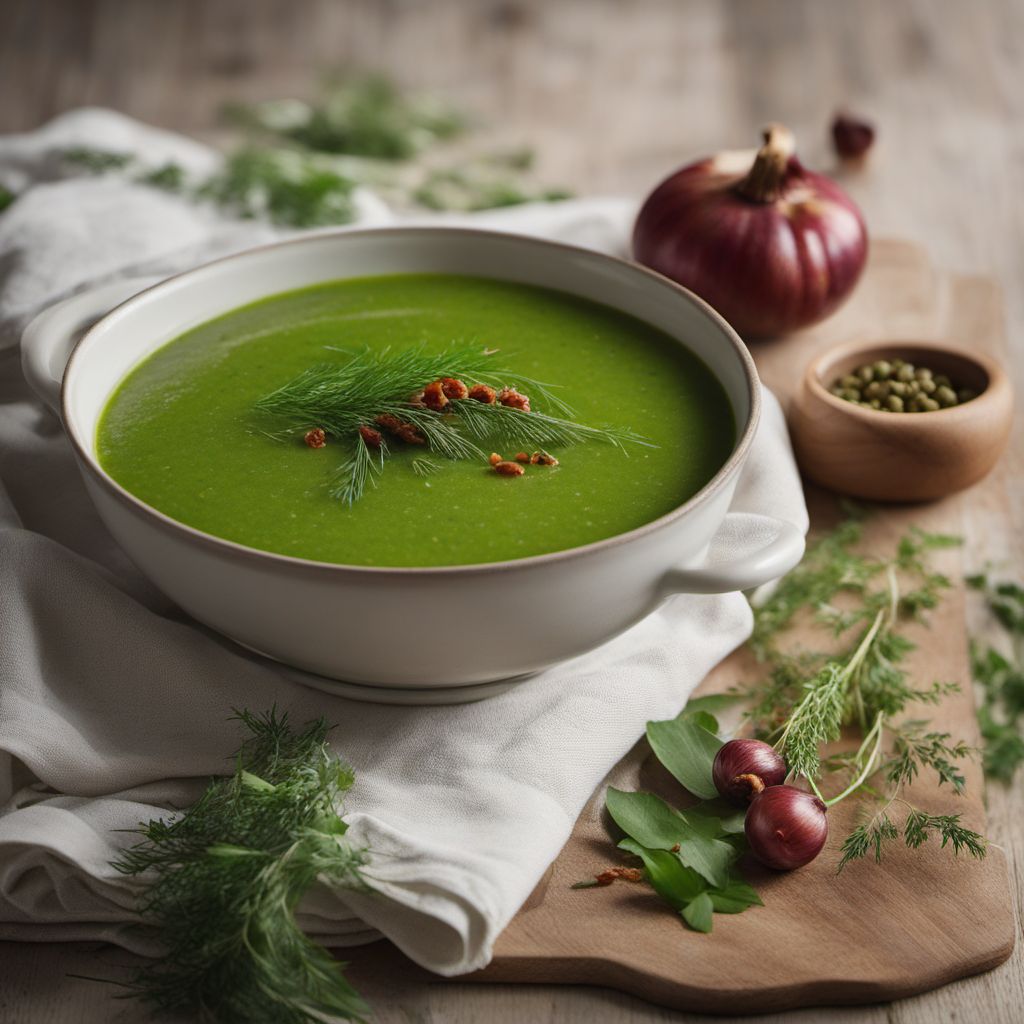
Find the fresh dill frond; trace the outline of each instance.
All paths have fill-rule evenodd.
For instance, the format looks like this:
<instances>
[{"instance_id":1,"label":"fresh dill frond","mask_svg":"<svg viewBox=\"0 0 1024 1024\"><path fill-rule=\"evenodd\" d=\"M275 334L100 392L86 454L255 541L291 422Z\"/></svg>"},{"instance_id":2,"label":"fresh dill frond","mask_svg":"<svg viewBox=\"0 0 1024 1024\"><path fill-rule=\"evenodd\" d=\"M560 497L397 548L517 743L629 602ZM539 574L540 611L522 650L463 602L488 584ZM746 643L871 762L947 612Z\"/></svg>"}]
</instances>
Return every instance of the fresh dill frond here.
<instances>
[{"instance_id":1,"label":"fresh dill frond","mask_svg":"<svg viewBox=\"0 0 1024 1024\"><path fill-rule=\"evenodd\" d=\"M326 950L301 933L294 916L297 905L316 880L331 887L368 889L360 873L368 854L346 842L340 802L355 780L352 769L337 759L326 742L328 728L322 718L296 731L276 709L260 716L244 710L235 715L251 734L238 751L234 775L213 781L197 802L180 816L150 821L138 830L144 841L126 851L113 867L148 884L138 908L144 922L164 947L164 955L133 972L128 991L156 1010L194 1015L223 1024L313 1024L329 1017L363 1021L369 1009L345 978L341 967Z\"/></svg>"},{"instance_id":2,"label":"fresh dill frond","mask_svg":"<svg viewBox=\"0 0 1024 1024\"><path fill-rule=\"evenodd\" d=\"M983 859L987 851L987 842L980 834L964 827L961 823L961 815L933 815L916 808L911 808L904 823L904 839L907 846L914 849L918 848L933 834L938 834L941 838L941 847L951 845L956 855L965 852L978 859Z\"/></svg>"},{"instance_id":3,"label":"fresh dill frond","mask_svg":"<svg viewBox=\"0 0 1024 1024\"><path fill-rule=\"evenodd\" d=\"M968 585L983 594L990 613L1004 627L1010 651L972 641L971 648L972 675L980 695L978 718L984 746L983 763L986 774L1005 783L1012 781L1024 759L1024 586L1009 581L992 582L985 572L968 578Z\"/></svg>"},{"instance_id":4,"label":"fresh dill frond","mask_svg":"<svg viewBox=\"0 0 1024 1024\"><path fill-rule=\"evenodd\" d=\"M842 846L842 856L838 868L839 872L851 861L865 857L869 852L873 852L875 863L881 863L883 848L887 842L898 839L900 835L899 830L886 813L880 813L869 823L862 824L853 829L845 839Z\"/></svg>"},{"instance_id":5,"label":"fresh dill frond","mask_svg":"<svg viewBox=\"0 0 1024 1024\"><path fill-rule=\"evenodd\" d=\"M913 784L922 767L935 771L939 784L949 784L958 795L963 793L966 781L957 763L971 756L975 752L964 741L950 743L951 736L948 732L924 731L927 723L923 721L909 721L893 727L893 755L884 768L887 781L896 786Z\"/></svg>"},{"instance_id":6,"label":"fresh dill frond","mask_svg":"<svg viewBox=\"0 0 1024 1024\"><path fill-rule=\"evenodd\" d=\"M419 476L424 477L432 475L438 472L442 467L432 459L422 457L413 459L411 463L411 467L414 473Z\"/></svg>"},{"instance_id":7,"label":"fresh dill frond","mask_svg":"<svg viewBox=\"0 0 1024 1024\"><path fill-rule=\"evenodd\" d=\"M398 410L403 414L417 411L408 407L410 398L432 380L461 373L472 379L488 367L492 355L480 344L453 344L438 352L432 352L421 346L400 350L388 348L361 350L343 362L325 362L311 367L255 403L256 411L289 423L295 432L320 426L329 434L341 437L372 421L383 412Z\"/></svg>"},{"instance_id":8,"label":"fresh dill frond","mask_svg":"<svg viewBox=\"0 0 1024 1024\"><path fill-rule=\"evenodd\" d=\"M358 432L388 420L412 429L412 440L420 442L434 455L449 460L487 460L487 448L516 446L539 450L598 441L622 448L625 444L650 445L642 436L626 429L590 426L567 418L572 408L554 394L555 386L493 366L495 352L473 343L455 343L438 352L423 347L339 352L344 361L322 363L309 368L258 401L253 410L272 424L259 432L276 439L294 438L318 427L349 453L333 475L329 493L350 505L363 495L366 485L383 469L386 445L373 454L366 450ZM497 401L483 402L467 397L451 399L440 409L430 408L417 399L428 384L450 378L467 388L475 384L529 388L531 401L553 406L564 415L556 415L539 408L524 411Z\"/></svg>"},{"instance_id":9,"label":"fresh dill frond","mask_svg":"<svg viewBox=\"0 0 1024 1024\"><path fill-rule=\"evenodd\" d=\"M438 142L451 139L466 131L469 122L459 111L430 97L409 95L402 92L388 79L379 75L365 75L338 83L327 89L319 99L311 103L297 100L276 100L250 105L232 105L225 109L225 115L237 125L291 141L317 152L352 155L380 160L401 161L409 159Z\"/></svg>"},{"instance_id":10,"label":"fresh dill frond","mask_svg":"<svg viewBox=\"0 0 1024 1024\"><path fill-rule=\"evenodd\" d=\"M222 170L202 184L196 193L199 198L211 200L224 209L242 218L264 218L276 224L298 228L346 224L354 219L353 193L357 184L353 179L340 172L328 160L286 149L257 148L249 146L228 157Z\"/></svg>"},{"instance_id":11,"label":"fresh dill frond","mask_svg":"<svg viewBox=\"0 0 1024 1024\"><path fill-rule=\"evenodd\" d=\"M840 868L871 853L879 860L887 843L901 837L909 848L918 848L932 832L944 836L942 845L983 857L985 839L959 825L959 816L930 815L907 804L901 793L926 771L959 796L967 783L960 764L975 753L968 744L928 727L928 721L903 719L911 705L933 705L960 687L940 680L923 687L913 684L903 663L914 645L900 632L905 621L920 619L939 602L950 581L930 564L930 553L960 544L960 538L912 529L899 540L891 556L859 552L865 521L859 513L813 544L804 562L762 603L754 607L753 651L769 670L768 680L745 689L751 701L746 715L757 735L776 744L793 776L800 777L830 806L856 794L875 812L845 838ZM813 623L836 640L857 629L856 639L836 654L783 650L782 639L805 610ZM858 727L863 740L858 750L828 755L825 747L839 739L843 727ZM830 798L824 776L835 772L844 776L845 788ZM890 812L896 802L910 808L902 824Z\"/></svg>"},{"instance_id":12,"label":"fresh dill frond","mask_svg":"<svg viewBox=\"0 0 1024 1024\"><path fill-rule=\"evenodd\" d=\"M375 474L379 474L383 468L383 460L386 453L386 442L382 442L382 446L374 452L360 439L354 443L352 454L335 472L329 491L330 495L350 506L364 494L367 483L372 481Z\"/></svg>"}]
</instances>

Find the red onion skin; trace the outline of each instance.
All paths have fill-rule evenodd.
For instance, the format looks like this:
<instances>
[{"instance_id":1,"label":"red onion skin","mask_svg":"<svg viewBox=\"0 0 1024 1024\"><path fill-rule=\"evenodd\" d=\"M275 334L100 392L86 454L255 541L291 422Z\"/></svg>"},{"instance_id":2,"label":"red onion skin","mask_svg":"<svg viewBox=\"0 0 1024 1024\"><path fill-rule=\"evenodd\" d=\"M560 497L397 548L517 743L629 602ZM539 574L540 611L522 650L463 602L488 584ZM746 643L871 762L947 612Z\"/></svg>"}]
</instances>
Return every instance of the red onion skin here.
<instances>
[{"instance_id":1,"label":"red onion skin","mask_svg":"<svg viewBox=\"0 0 1024 1024\"><path fill-rule=\"evenodd\" d=\"M641 208L633 233L634 259L695 292L719 312L739 333L751 337L775 336L815 322L831 314L851 292L865 265L868 247L867 231L860 211L842 189L829 178L806 170L794 156L790 156L778 185L778 196L762 203L738 193L756 157L733 152L698 161L672 174L653 191Z\"/></svg>"},{"instance_id":2,"label":"red onion skin","mask_svg":"<svg viewBox=\"0 0 1024 1024\"><path fill-rule=\"evenodd\" d=\"M716 755L712 770L714 784L719 793L729 801L738 805L745 805L760 792L750 775L760 780L761 788L782 785L787 773L785 761L772 746L759 740L749 739L734 739L723 744Z\"/></svg>"},{"instance_id":3,"label":"red onion skin","mask_svg":"<svg viewBox=\"0 0 1024 1024\"><path fill-rule=\"evenodd\" d=\"M791 870L805 865L814 859L825 845L828 833L826 810L824 803L815 795L788 785L780 785L765 790L752 801L745 818L745 833L748 844L755 857L766 866L779 870Z\"/></svg>"}]
</instances>

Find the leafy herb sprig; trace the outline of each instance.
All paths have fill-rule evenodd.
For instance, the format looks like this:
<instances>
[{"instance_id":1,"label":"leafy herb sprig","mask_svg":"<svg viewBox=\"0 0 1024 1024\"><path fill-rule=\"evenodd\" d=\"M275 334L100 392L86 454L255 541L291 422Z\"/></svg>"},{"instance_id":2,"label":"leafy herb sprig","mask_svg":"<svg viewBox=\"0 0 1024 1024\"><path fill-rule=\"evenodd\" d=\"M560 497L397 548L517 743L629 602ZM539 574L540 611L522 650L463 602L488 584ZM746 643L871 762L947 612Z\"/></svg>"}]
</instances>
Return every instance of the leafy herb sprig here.
<instances>
[{"instance_id":1,"label":"leafy herb sprig","mask_svg":"<svg viewBox=\"0 0 1024 1024\"><path fill-rule=\"evenodd\" d=\"M979 723L984 744L984 766L986 774L1005 783L1011 782L1024 759L1024 586L1010 581L992 581L986 573L968 577L967 584L983 595L990 611L1006 632L1010 641L1010 650L1006 653L993 646L972 642L972 674L980 689L981 701L978 711Z\"/></svg>"},{"instance_id":2,"label":"leafy herb sprig","mask_svg":"<svg viewBox=\"0 0 1024 1024\"><path fill-rule=\"evenodd\" d=\"M135 971L128 992L156 1009L196 1015L225 1024L313 1024L329 1017L363 1021L369 1011L330 954L303 934L293 916L300 900L316 880L334 887L368 889L360 870L367 861L367 852L352 846L345 838L347 826L340 816L341 799L354 783L353 771L334 756L326 742L328 728L322 719L294 731L285 715L273 710L260 716L241 710L236 716L251 734L238 753L234 775L211 782L202 797L180 817L150 821L138 830L145 840L126 851L113 867L148 884L138 910L165 948L163 956Z\"/></svg>"},{"instance_id":3,"label":"leafy herb sprig","mask_svg":"<svg viewBox=\"0 0 1024 1024\"><path fill-rule=\"evenodd\" d=\"M745 810L733 811L719 801L711 769L721 742L713 712L733 701L744 702L746 725L785 756L792 781L802 780L829 807L851 797L862 801L862 819L843 841L839 869L867 855L881 861L886 847L899 840L913 850L933 837L956 853L984 858L988 846L983 836L963 825L960 814L938 814L912 805L903 791L925 772L959 796L966 782L960 764L974 752L948 733L932 729L926 718L907 716L909 707L934 705L958 686L940 681L924 687L913 686L902 663L913 646L900 630L936 605L950 581L931 566L931 552L958 544L958 537L909 530L891 556L865 555L857 549L863 533L862 516L856 513L810 546L802 564L780 581L766 599L756 603L750 648L769 671L769 678L722 695L693 700L676 720L648 723L647 738L655 756L701 804L680 811L653 794L607 790L606 806L615 824L627 834L618 846L643 860L643 878L697 931L711 930L713 912L738 912L761 901L737 873L737 860L747 848L744 836ZM787 649L786 634L806 612L840 651L829 653ZM1006 586L991 589L1004 622L1024 635L1024 589ZM856 750L826 754L846 726L858 730L862 741ZM606 885L625 875L613 868L576 886Z\"/></svg>"},{"instance_id":4,"label":"leafy herb sprig","mask_svg":"<svg viewBox=\"0 0 1024 1024\"><path fill-rule=\"evenodd\" d=\"M879 861L888 842L901 838L909 848L918 848L932 833L955 851L984 857L985 839L962 824L960 815L932 815L913 806L903 796L904 788L927 770L959 796L965 781L958 764L974 752L948 733L930 730L926 719L903 719L909 706L934 704L959 686L939 681L923 688L913 687L902 664L913 645L900 631L904 623L936 605L950 581L928 564L931 551L959 544L959 538L913 529L900 540L893 557L862 555L855 548L862 535L862 520L853 516L812 546L803 562L756 608L751 647L771 671L767 685L754 684L745 693L753 701L747 715L755 735L774 743L795 777L802 778L829 807L855 794L864 799L869 814L845 839L839 869L871 852ZM782 651L779 641L802 609L809 609L818 625L840 639L855 630L855 637L839 655ZM822 747L838 740L845 726L857 727L863 740L856 751L822 760ZM821 788L823 774L842 772L846 784L837 794L826 799ZM839 595L846 595L852 607L844 611L837 606ZM893 820L894 808L903 808L902 820ZM881 790L872 780L882 778Z\"/></svg>"},{"instance_id":5,"label":"leafy herb sprig","mask_svg":"<svg viewBox=\"0 0 1024 1024\"><path fill-rule=\"evenodd\" d=\"M436 353L423 348L366 350L349 355L346 361L320 364L305 371L255 403L255 412L273 422L268 435L279 440L294 439L317 427L342 446L346 458L334 472L330 488L333 495L351 506L383 469L388 451L387 440L372 448L359 434L360 427L373 427L378 418L390 415L414 427L432 453L449 460L486 459L485 443L497 446L560 447L594 440L620 446L626 443L649 444L630 430L590 426L537 409L527 412L497 403L488 404L470 399L453 401L439 411L409 402L411 397L433 381L448 377L461 379L465 384L502 384L530 390L532 398L565 415L572 412L551 386L512 371L492 369L494 352L474 344L456 344ZM412 470L423 476L437 468L418 459Z\"/></svg>"}]
</instances>

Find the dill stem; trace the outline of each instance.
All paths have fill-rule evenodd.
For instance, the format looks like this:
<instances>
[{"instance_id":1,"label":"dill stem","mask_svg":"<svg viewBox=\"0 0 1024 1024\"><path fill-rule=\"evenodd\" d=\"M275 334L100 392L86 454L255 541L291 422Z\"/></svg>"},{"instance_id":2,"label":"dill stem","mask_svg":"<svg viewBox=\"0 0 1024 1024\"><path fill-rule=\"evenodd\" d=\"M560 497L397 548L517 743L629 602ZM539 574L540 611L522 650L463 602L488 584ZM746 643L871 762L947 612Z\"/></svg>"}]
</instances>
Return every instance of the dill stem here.
<instances>
[{"instance_id":1,"label":"dill stem","mask_svg":"<svg viewBox=\"0 0 1024 1024\"><path fill-rule=\"evenodd\" d=\"M874 738L874 745L861 773L846 789L836 796L824 802L826 807L830 807L836 804L858 789L876 769L876 762L879 755L884 732L882 726L885 716L880 712L876 718L875 722L858 751L858 759L862 754L867 744Z\"/></svg>"}]
</instances>

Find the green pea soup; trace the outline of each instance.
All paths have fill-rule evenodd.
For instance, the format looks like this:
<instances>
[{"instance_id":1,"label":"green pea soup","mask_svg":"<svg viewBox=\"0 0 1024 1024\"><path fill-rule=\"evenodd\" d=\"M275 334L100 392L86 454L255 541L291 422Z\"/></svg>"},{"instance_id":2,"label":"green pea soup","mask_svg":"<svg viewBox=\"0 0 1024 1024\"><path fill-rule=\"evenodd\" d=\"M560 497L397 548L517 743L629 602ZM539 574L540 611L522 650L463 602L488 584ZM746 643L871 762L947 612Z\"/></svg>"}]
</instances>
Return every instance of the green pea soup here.
<instances>
[{"instance_id":1,"label":"green pea soup","mask_svg":"<svg viewBox=\"0 0 1024 1024\"><path fill-rule=\"evenodd\" d=\"M668 336L635 318L566 293L496 280L445 274L403 274L336 281L269 297L194 328L160 348L131 371L112 394L98 425L97 450L101 466L124 488L160 512L207 533L261 550L324 562L364 566L438 566L483 563L528 557L583 545L634 529L673 510L700 490L726 461L735 445L736 426L726 392L706 365ZM336 349L424 347L441 350L458 340L499 350L495 364L556 386L580 423L635 431L651 446L587 443L550 451L560 459L557 467L528 466L521 477L501 477L484 460L452 461L430 456L439 468L429 476L418 476L411 465L425 450L394 443L374 486L350 507L329 495L330 478L348 451L332 439L323 449L271 439L253 404L313 364L350 358Z\"/></svg>"}]
</instances>

